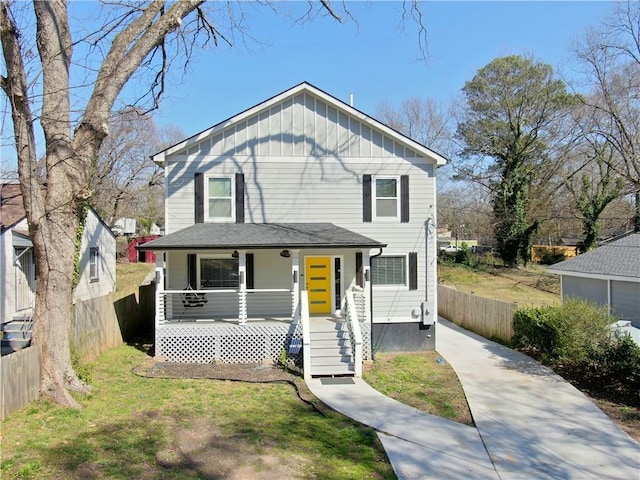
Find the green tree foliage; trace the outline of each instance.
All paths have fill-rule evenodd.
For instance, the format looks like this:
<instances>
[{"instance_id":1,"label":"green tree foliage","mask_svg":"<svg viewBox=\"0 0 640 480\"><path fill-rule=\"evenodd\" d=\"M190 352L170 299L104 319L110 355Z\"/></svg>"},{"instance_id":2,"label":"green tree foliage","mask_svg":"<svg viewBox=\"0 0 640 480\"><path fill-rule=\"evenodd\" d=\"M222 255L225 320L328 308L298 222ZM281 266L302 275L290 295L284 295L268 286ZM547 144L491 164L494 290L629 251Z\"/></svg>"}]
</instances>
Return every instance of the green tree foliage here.
<instances>
[{"instance_id":1,"label":"green tree foliage","mask_svg":"<svg viewBox=\"0 0 640 480\"><path fill-rule=\"evenodd\" d=\"M596 145L593 150L594 154L591 168L583 172L575 182L567 181L565 185L568 191L573 195L575 207L579 213L582 224L582 231L584 239L579 247L581 252L586 252L596 245L600 229L600 217L605 208L613 201L620 196L623 190L623 180L613 172L609 158L613 156L615 152L608 147L608 142L603 145Z\"/></svg>"},{"instance_id":2,"label":"green tree foliage","mask_svg":"<svg viewBox=\"0 0 640 480\"><path fill-rule=\"evenodd\" d=\"M459 170L459 178L472 180L485 186L491 193L497 250L506 266L516 266L519 260L529 261L531 243L539 225L539 220L531 217L530 207L533 195L540 195L544 186L555 171L567 137L563 122L573 101L563 81L555 78L552 66L521 56L508 56L496 59L481 69L463 88L464 104L458 121L457 136L463 143L462 154L464 161Z\"/></svg>"}]
</instances>

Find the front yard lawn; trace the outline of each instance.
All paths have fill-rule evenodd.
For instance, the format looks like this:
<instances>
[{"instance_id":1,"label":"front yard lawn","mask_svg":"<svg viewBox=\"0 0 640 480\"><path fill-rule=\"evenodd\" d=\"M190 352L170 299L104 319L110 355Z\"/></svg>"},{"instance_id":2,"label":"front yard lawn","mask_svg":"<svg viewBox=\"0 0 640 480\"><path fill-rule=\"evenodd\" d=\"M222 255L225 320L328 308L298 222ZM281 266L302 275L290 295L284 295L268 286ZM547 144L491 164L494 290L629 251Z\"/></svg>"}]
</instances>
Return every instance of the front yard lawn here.
<instances>
[{"instance_id":1,"label":"front yard lawn","mask_svg":"<svg viewBox=\"0 0 640 480\"><path fill-rule=\"evenodd\" d=\"M300 401L292 387L281 384L252 384L228 381L157 379L139 377L131 371L146 358L144 353L130 346L123 346L107 353L91 366L94 391L89 397L78 397L84 407L81 411L60 409L45 401L32 403L2 423L2 458L0 477L10 479L211 479L218 478L247 480L280 478L357 479L391 479L395 476L374 431L332 411L325 412L325 417L311 406Z\"/></svg>"}]
</instances>

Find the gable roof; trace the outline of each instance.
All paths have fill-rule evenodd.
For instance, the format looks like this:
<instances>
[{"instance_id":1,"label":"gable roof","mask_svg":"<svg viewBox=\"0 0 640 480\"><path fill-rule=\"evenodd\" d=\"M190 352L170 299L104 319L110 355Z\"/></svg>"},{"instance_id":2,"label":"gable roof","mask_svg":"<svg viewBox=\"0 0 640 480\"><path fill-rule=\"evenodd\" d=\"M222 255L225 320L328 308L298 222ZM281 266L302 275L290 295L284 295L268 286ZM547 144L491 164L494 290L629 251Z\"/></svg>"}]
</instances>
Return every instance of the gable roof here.
<instances>
[{"instance_id":1,"label":"gable roof","mask_svg":"<svg viewBox=\"0 0 640 480\"><path fill-rule=\"evenodd\" d=\"M621 279L627 281L640 282L640 233L635 233L573 258L563 261L551 266L548 270L549 272L564 275L597 278L604 278Z\"/></svg>"},{"instance_id":2,"label":"gable roof","mask_svg":"<svg viewBox=\"0 0 640 480\"><path fill-rule=\"evenodd\" d=\"M137 246L141 250L149 250L160 251L190 249L234 249L309 248L381 248L387 245L331 223L280 223L258 224L210 223L198 223L150 242Z\"/></svg>"},{"instance_id":3,"label":"gable roof","mask_svg":"<svg viewBox=\"0 0 640 480\"><path fill-rule=\"evenodd\" d=\"M22 196L19 184L0 183L0 232L4 233L5 231L10 229L26 217L26 212L24 208ZM89 208L99 221L115 239L115 235L111 229L104 221L93 207L89 205ZM24 235L28 236L28 232L15 232Z\"/></svg>"},{"instance_id":4,"label":"gable roof","mask_svg":"<svg viewBox=\"0 0 640 480\"><path fill-rule=\"evenodd\" d=\"M19 184L0 183L0 231L3 232L12 227L26 216L24 208Z\"/></svg>"},{"instance_id":5,"label":"gable roof","mask_svg":"<svg viewBox=\"0 0 640 480\"><path fill-rule=\"evenodd\" d=\"M373 129L381 132L400 144L415 151L419 154L432 160L439 166L444 165L448 162L443 156L405 135L397 131L307 82L297 85L209 128L151 156L152 160L159 164L163 164L167 156L189 148L208 138L215 136L233 125L246 120L268 110L273 106L303 93L307 93L319 98L338 111L356 118L361 122Z\"/></svg>"}]
</instances>

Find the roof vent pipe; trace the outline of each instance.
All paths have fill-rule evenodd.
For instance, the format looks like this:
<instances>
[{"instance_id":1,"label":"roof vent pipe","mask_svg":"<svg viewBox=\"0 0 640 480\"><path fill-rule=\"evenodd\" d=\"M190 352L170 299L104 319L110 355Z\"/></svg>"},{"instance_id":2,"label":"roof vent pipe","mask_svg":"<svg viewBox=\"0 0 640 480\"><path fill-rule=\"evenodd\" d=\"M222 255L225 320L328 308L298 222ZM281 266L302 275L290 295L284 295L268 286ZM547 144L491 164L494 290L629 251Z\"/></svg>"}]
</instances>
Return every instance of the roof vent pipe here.
<instances>
[{"instance_id":1,"label":"roof vent pipe","mask_svg":"<svg viewBox=\"0 0 640 480\"><path fill-rule=\"evenodd\" d=\"M354 99L353 92L350 92L350 106L353 107L354 105Z\"/></svg>"}]
</instances>

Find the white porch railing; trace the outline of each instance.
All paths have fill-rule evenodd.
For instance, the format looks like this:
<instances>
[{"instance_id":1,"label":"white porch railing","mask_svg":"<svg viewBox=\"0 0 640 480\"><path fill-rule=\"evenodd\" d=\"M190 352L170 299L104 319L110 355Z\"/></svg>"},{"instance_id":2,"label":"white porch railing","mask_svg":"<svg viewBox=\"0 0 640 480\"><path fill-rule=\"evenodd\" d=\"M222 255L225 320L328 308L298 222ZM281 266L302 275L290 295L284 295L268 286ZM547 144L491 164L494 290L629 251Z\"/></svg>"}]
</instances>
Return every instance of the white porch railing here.
<instances>
[{"instance_id":1,"label":"white porch railing","mask_svg":"<svg viewBox=\"0 0 640 480\"><path fill-rule=\"evenodd\" d=\"M303 339L303 374L305 380L311 380L311 345L310 320L308 302L308 294L306 290L302 290L300 293L300 322L302 327Z\"/></svg>"},{"instance_id":2,"label":"white porch railing","mask_svg":"<svg viewBox=\"0 0 640 480\"><path fill-rule=\"evenodd\" d=\"M243 325L248 319L285 318L291 318L293 314L292 309L292 292L288 289L263 289L237 290L233 289L215 290L172 290L158 291L156 297L156 321L158 325L170 322L188 322L214 320L235 321Z\"/></svg>"},{"instance_id":3,"label":"white porch railing","mask_svg":"<svg viewBox=\"0 0 640 480\"><path fill-rule=\"evenodd\" d=\"M345 295L344 305L345 318L347 321L352 347L354 354L355 377L362 378L363 348L363 341L356 304L353 291L347 291Z\"/></svg>"}]
</instances>

